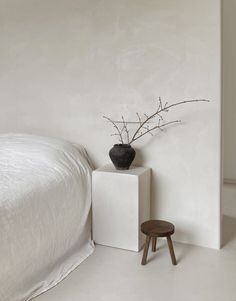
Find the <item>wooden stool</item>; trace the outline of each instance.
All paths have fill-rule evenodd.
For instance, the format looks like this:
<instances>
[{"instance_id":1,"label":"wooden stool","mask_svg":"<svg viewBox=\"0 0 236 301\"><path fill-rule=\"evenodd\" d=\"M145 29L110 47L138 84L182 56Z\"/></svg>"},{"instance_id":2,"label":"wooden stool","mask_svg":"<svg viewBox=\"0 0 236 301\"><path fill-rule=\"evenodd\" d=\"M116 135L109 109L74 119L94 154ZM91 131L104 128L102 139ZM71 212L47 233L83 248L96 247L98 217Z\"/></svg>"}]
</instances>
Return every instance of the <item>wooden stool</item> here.
<instances>
[{"instance_id":1,"label":"wooden stool","mask_svg":"<svg viewBox=\"0 0 236 301\"><path fill-rule=\"evenodd\" d=\"M155 252L156 250L156 245L157 237L166 237L167 239L170 254L173 266L177 264L176 260L173 246L171 238L171 235L175 232L175 228L174 225L166 221L160 220L150 220L141 224L141 230L146 236L146 241L144 249L142 261L142 265L146 265L148 252L150 241L152 238L152 251Z\"/></svg>"}]
</instances>

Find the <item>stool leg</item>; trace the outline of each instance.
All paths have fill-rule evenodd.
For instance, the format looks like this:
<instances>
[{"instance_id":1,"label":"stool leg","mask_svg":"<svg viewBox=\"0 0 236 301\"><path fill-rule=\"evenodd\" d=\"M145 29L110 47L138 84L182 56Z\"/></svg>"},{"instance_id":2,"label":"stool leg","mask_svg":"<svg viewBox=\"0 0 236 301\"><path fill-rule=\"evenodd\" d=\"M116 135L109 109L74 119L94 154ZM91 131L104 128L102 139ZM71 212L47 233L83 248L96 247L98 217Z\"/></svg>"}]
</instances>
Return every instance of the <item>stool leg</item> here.
<instances>
[{"instance_id":1,"label":"stool leg","mask_svg":"<svg viewBox=\"0 0 236 301\"><path fill-rule=\"evenodd\" d=\"M155 252L156 252L156 245L157 237L152 237L152 251Z\"/></svg>"},{"instance_id":2,"label":"stool leg","mask_svg":"<svg viewBox=\"0 0 236 301\"><path fill-rule=\"evenodd\" d=\"M151 238L150 236L146 236L146 240L144 249L143 254L142 260L141 264L144 265L146 265L147 258L149 246Z\"/></svg>"},{"instance_id":3,"label":"stool leg","mask_svg":"<svg viewBox=\"0 0 236 301\"><path fill-rule=\"evenodd\" d=\"M176 259L173 246L172 241L170 236L167 236L167 240L170 254L172 262L173 265L177 265Z\"/></svg>"}]
</instances>

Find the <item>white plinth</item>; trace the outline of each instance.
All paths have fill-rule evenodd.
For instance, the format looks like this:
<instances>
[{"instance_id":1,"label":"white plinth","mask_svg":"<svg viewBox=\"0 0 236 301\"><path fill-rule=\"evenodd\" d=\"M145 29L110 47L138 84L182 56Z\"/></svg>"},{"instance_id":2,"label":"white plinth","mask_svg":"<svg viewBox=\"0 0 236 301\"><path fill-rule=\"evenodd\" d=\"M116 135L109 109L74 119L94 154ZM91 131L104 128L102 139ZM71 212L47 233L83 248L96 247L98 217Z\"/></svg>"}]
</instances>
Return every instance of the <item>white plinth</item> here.
<instances>
[{"instance_id":1,"label":"white plinth","mask_svg":"<svg viewBox=\"0 0 236 301\"><path fill-rule=\"evenodd\" d=\"M140 224L150 218L150 185L151 169L143 167L133 167L129 170L123 171L119 171L114 168L113 165L107 165L94 171L92 177L92 193L93 199L92 203L93 219L93 239L98 244L130 250L139 252L144 242L145 237L140 230Z\"/></svg>"}]
</instances>

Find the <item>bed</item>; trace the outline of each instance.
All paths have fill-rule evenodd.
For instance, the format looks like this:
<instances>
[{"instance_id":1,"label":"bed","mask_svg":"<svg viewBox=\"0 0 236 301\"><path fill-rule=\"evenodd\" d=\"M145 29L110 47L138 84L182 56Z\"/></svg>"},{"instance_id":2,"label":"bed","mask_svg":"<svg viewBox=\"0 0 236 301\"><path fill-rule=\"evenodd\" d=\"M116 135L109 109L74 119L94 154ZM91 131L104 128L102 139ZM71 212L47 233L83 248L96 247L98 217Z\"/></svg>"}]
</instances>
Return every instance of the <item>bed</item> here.
<instances>
[{"instance_id":1,"label":"bed","mask_svg":"<svg viewBox=\"0 0 236 301\"><path fill-rule=\"evenodd\" d=\"M54 286L64 278L94 251L94 245L91 239L91 223L90 219L91 197L91 164L84 148L58 139L19 134L5 134L0 136L0 301L27 301Z\"/></svg>"}]
</instances>

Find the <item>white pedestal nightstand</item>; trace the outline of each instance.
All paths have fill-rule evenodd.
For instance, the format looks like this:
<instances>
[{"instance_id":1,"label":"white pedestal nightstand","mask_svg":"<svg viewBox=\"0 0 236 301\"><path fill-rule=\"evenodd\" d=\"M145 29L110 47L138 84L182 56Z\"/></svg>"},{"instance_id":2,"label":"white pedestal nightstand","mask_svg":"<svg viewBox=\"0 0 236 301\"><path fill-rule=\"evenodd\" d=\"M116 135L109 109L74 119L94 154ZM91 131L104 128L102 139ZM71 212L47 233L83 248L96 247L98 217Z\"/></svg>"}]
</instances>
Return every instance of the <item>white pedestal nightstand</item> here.
<instances>
[{"instance_id":1,"label":"white pedestal nightstand","mask_svg":"<svg viewBox=\"0 0 236 301\"><path fill-rule=\"evenodd\" d=\"M98 244L114 247L130 250L138 252L141 248L143 246L145 237L140 230L140 224L150 218L150 189L151 169L144 167L132 167L128 170L116 170L111 163L94 171L92 175L92 201L93 223L93 240Z\"/></svg>"}]
</instances>

